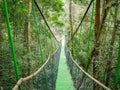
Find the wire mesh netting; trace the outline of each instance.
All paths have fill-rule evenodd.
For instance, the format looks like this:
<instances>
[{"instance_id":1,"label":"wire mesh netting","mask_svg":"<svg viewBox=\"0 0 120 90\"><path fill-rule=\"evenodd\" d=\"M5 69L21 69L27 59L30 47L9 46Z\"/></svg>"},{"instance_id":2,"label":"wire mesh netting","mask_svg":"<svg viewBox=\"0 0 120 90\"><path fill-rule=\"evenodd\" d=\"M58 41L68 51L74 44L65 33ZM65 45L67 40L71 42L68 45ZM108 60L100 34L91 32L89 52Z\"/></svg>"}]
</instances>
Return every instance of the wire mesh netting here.
<instances>
[{"instance_id":1,"label":"wire mesh netting","mask_svg":"<svg viewBox=\"0 0 120 90\"><path fill-rule=\"evenodd\" d=\"M76 64L77 63L74 63L73 59L71 55L71 54L67 48L66 46L65 48L65 52L67 60L67 63L69 67L72 78L74 85L74 87L78 90L104 90L104 88L100 86L90 78L84 74Z\"/></svg>"},{"instance_id":2,"label":"wire mesh netting","mask_svg":"<svg viewBox=\"0 0 120 90\"><path fill-rule=\"evenodd\" d=\"M52 55L50 57L48 61L44 67L39 73L40 74L38 74L31 79L27 81L23 82L21 86L22 86L22 90L54 90L55 89L55 85L57 76L58 67L60 55L61 49L61 45L56 52Z\"/></svg>"}]
</instances>

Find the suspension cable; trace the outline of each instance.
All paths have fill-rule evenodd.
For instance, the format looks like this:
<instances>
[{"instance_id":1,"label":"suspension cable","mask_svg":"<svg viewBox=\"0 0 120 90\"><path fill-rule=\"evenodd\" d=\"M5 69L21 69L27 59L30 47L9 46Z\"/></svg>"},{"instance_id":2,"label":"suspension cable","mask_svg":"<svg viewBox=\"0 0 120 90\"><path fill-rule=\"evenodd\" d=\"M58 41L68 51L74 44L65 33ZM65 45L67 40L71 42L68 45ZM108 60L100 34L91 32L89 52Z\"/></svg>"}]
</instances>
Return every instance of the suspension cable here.
<instances>
[{"instance_id":1,"label":"suspension cable","mask_svg":"<svg viewBox=\"0 0 120 90\"><path fill-rule=\"evenodd\" d=\"M85 17L88 12L88 11L90 8L90 7L94 0L91 0L88 6L82 19L75 31L72 36L70 40L72 40L73 39L75 34L76 34L79 29L79 28L81 25Z\"/></svg>"},{"instance_id":2,"label":"suspension cable","mask_svg":"<svg viewBox=\"0 0 120 90\"><path fill-rule=\"evenodd\" d=\"M47 22L47 21L40 8L36 1L37 0L34 0L34 2L37 8L41 15L47 26L49 30L52 34L56 41L58 42L57 38L56 38L51 29L48 23Z\"/></svg>"}]
</instances>

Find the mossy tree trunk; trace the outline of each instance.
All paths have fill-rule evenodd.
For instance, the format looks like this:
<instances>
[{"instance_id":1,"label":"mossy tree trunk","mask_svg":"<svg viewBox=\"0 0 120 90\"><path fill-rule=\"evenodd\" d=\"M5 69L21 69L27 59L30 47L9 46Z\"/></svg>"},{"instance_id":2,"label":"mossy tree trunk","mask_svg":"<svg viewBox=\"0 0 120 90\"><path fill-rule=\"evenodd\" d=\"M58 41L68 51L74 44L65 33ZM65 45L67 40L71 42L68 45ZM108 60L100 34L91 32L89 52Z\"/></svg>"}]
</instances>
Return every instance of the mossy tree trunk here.
<instances>
[{"instance_id":1,"label":"mossy tree trunk","mask_svg":"<svg viewBox=\"0 0 120 90\"><path fill-rule=\"evenodd\" d=\"M25 41L25 46L27 51L24 53L27 53L29 56L30 50L30 17L32 5L32 1L30 0L28 0L28 10L27 21L25 23L24 35ZM28 67L29 65L27 75L30 75L31 71L31 67L30 58L28 57L27 61L28 59Z\"/></svg>"},{"instance_id":2,"label":"mossy tree trunk","mask_svg":"<svg viewBox=\"0 0 120 90\"><path fill-rule=\"evenodd\" d=\"M97 72L98 66L96 62L99 62L97 60L99 59L97 58L99 54L98 48L99 48L98 44L99 46L98 42L99 44L98 40L100 32L99 28L100 24L100 0L96 0L95 14L95 27L94 25L95 30L94 28L95 32L94 30L95 40L94 45L97 45L94 52L93 66L93 74L97 79ZM94 85L94 90L97 90L97 88L95 84Z\"/></svg>"},{"instance_id":3,"label":"mossy tree trunk","mask_svg":"<svg viewBox=\"0 0 120 90\"><path fill-rule=\"evenodd\" d=\"M27 56L27 60L28 66L27 71L27 75L29 75L33 72L31 72L32 70L31 69L31 65L30 52L30 24L31 26L30 22L30 18L32 6L32 0L28 0L28 11L27 20L25 22L25 27L24 31L25 43L26 50L25 53ZM28 86L30 90L32 90L32 85L28 80L27 85L28 85L27 88Z\"/></svg>"}]
</instances>

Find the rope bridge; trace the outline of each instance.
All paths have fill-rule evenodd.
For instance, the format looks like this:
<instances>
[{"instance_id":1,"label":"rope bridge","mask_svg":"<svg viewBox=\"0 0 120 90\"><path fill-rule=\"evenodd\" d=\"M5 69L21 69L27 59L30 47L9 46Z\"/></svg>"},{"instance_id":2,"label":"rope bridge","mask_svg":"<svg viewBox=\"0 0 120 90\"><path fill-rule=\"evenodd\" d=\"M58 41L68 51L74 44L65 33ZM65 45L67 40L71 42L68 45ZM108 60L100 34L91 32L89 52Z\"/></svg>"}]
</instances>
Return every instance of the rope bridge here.
<instances>
[{"instance_id":1,"label":"rope bridge","mask_svg":"<svg viewBox=\"0 0 120 90\"><path fill-rule=\"evenodd\" d=\"M74 87L75 86L77 90L83 90L81 89L89 90L93 90L93 86L94 84L98 84L100 86L98 86L100 90L102 89L103 90L103 89L107 90L111 90L110 89L94 78L89 74L85 71L84 71L82 67L81 68L73 58L70 52L67 47L65 47L65 51L67 59L67 63L70 69L70 72L74 83Z\"/></svg>"},{"instance_id":2,"label":"rope bridge","mask_svg":"<svg viewBox=\"0 0 120 90\"><path fill-rule=\"evenodd\" d=\"M36 72L29 76L24 78L21 78L17 83L13 89L14 90L18 90L18 88L20 85L21 83L22 87L22 90L31 90L29 89L33 90L37 90L35 89L39 90L37 89L44 90L53 90L55 89L55 85L57 76L58 67L60 54L61 49L61 45L52 55L50 55L48 59ZM28 84L32 85L29 87L27 87ZM47 73L44 73L45 72Z\"/></svg>"},{"instance_id":3,"label":"rope bridge","mask_svg":"<svg viewBox=\"0 0 120 90\"><path fill-rule=\"evenodd\" d=\"M2 0L4 1L4 5L6 14L6 18L8 29L8 33L10 42L12 49L12 53L14 61L14 62L16 69L15 69L18 81L15 86L14 86L12 90L18 90L19 88L23 90L83 90L81 89L89 90L93 90L93 85L96 83L100 90L102 89L109 90L111 90L110 89L94 78L85 71L76 63L67 47L67 46L60 44L58 49L51 55L49 57L44 64L43 58L42 49L40 41L38 29L39 29L37 25L38 25L36 15L35 7L33 7L34 17L34 19L36 23L36 32L38 36L38 42L40 49L40 54L42 58L41 57L42 63L43 65L34 73L29 76L22 78L20 78L18 68L16 61L16 57L14 48L14 44L12 40L11 33L10 25L9 20L7 7L6 2L6 0ZM58 42L56 38L53 33L52 33L50 28L47 22L38 5L36 1L34 0L34 3L39 11L42 17L45 22L45 23L52 34L56 41L57 42ZM91 5L94 0L91 0L90 4L89 5L81 22L73 35L74 36L70 39L72 40L77 32L83 21ZM91 29L92 27L92 23L94 12L94 4L93 2L93 7L91 21ZM66 77L68 78L67 80L63 82L63 79L66 79ZM90 28L90 33L92 32ZM61 65L63 65L62 69L61 66ZM64 78L60 77L63 76ZM70 89L65 89L68 88ZM64 76L65 75L67 76Z\"/></svg>"},{"instance_id":4,"label":"rope bridge","mask_svg":"<svg viewBox=\"0 0 120 90\"><path fill-rule=\"evenodd\" d=\"M64 78L58 77L57 76L59 75L57 75L60 68L58 70L59 62L60 62L59 59L62 61L62 59L60 59L60 52L61 52L61 54L65 52L66 62L67 60L66 66L70 69L64 68L65 66L62 68L60 69L62 70L66 69L66 71L70 71L69 72L72 77L73 84L72 88L73 86L75 89L73 89L69 88L69 90L76 90L76 89L79 90L83 89L87 90L90 89L88 90L93 90L93 85L94 83L98 84L100 89L110 90L110 89L101 83L86 72L74 61L69 51L66 46L65 49L65 51L61 51L65 47L61 47L61 44L58 49L50 56L49 57L48 59L36 72L29 76L24 78L21 78L17 83L12 90L18 90L18 89L20 85L22 86L22 90L39 90L37 89L42 90L62 90L60 89L64 90L68 90L67 89L63 89L66 87L70 87L72 86L66 86L66 82L68 82L64 79L68 77L63 74L67 72L60 72L60 73ZM65 87L64 87L57 89L58 87L57 88L57 83L60 83L55 81L57 80L55 79L59 78L60 78L60 79L62 83ZM81 81L83 79L82 75L86 75L86 81L84 82L78 82ZM78 88L78 83L82 83L81 84ZM29 87L28 88L28 83L31 86ZM44 73L44 69L45 71L47 73ZM64 81L62 80L63 78L64 80ZM47 87L46 85L47 83Z\"/></svg>"}]
</instances>

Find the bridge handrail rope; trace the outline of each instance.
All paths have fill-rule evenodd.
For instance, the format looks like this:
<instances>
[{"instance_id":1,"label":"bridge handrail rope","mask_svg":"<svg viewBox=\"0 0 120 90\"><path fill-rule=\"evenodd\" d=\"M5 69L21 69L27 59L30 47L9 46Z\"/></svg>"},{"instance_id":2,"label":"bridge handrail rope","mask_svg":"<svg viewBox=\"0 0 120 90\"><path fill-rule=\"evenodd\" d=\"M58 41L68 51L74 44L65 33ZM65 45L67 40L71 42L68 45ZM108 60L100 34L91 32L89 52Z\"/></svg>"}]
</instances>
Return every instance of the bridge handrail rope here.
<instances>
[{"instance_id":1,"label":"bridge handrail rope","mask_svg":"<svg viewBox=\"0 0 120 90\"><path fill-rule=\"evenodd\" d=\"M33 0L38 10L42 17L45 22L45 23L47 26L49 30L57 42L58 42L57 38L56 38L51 29L47 21L40 8L37 2L35 1L37 0Z\"/></svg>"},{"instance_id":2,"label":"bridge handrail rope","mask_svg":"<svg viewBox=\"0 0 120 90\"><path fill-rule=\"evenodd\" d=\"M60 47L59 47L54 51L56 52L54 52L50 55L49 56L45 63L35 72L32 74L23 78L21 78L17 81L16 85L11 89L13 90L18 90L19 86L24 82L31 79L37 75L37 74L41 72L41 71L48 62L53 55L54 57L54 55L58 50Z\"/></svg>"},{"instance_id":3,"label":"bridge handrail rope","mask_svg":"<svg viewBox=\"0 0 120 90\"><path fill-rule=\"evenodd\" d=\"M91 0L82 18L82 19L79 24L72 36L71 38L68 42L68 44L71 40L72 42L72 38L73 39L75 35L78 31L84 19L90 8L94 0Z\"/></svg>"},{"instance_id":4,"label":"bridge handrail rope","mask_svg":"<svg viewBox=\"0 0 120 90\"><path fill-rule=\"evenodd\" d=\"M106 86L96 79L88 73L80 66L79 65L73 58L71 53L68 49L68 51L70 54L70 56L74 64L76 64L76 65L85 75L91 79L96 83L102 87L106 90L112 90ZM66 45L66 47L67 47L67 46Z\"/></svg>"}]
</instances>

